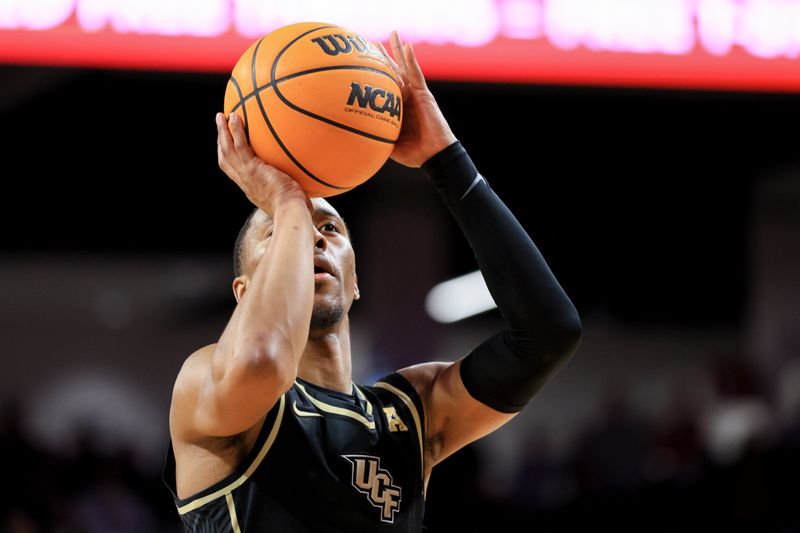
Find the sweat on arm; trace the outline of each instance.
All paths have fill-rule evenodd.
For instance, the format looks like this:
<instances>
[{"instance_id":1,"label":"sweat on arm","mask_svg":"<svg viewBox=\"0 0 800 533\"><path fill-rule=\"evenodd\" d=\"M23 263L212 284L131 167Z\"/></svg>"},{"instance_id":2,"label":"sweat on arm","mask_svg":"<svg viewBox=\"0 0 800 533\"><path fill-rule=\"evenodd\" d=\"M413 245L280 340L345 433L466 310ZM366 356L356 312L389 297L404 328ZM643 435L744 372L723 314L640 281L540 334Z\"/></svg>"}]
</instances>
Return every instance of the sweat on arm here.
<instances>
[{"instance_id":1,"label":"sweat on arm","mask_svg":"<svg viewBox=\"0 0 800 533\"><path fill-rule=\"evenodd\" d=\"M505 322L503 330L478 346L463 359L460 369L461 378L469 394L478 401L500 412L513 413L520 411L547 381L571 356L577 348L581 337L581 324L577 311L547 265L539 250L508 208L491 189L472 161L460 142L456 141L426 161L422 167L445 202L471 246L481 272Z\"/></svg>"}]
</instances>

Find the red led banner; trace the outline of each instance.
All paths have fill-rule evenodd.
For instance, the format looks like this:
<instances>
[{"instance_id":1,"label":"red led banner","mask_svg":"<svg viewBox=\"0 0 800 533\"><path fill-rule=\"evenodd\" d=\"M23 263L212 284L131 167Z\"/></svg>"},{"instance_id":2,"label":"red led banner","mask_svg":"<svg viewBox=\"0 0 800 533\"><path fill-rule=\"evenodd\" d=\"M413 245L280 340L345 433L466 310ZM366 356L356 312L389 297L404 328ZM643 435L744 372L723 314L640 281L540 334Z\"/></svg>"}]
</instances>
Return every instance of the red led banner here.
<instances>
[{"instance_id":1,"label":"red led banner","mask_svg":"<svg viewBox=\"0 0 800 533\"><path fill-rule=\"evenodd\" d=\"M385 40L392 28L413 43L429 79L562 84L782 91L800 91L800 0L457 0L405 0L402 9L380 9L373 0L216 0L0 0L0 63L227 72L253 40L279 26L302 20L322 20L345 26L373 40Z\"/></svg>"}]
</instances>

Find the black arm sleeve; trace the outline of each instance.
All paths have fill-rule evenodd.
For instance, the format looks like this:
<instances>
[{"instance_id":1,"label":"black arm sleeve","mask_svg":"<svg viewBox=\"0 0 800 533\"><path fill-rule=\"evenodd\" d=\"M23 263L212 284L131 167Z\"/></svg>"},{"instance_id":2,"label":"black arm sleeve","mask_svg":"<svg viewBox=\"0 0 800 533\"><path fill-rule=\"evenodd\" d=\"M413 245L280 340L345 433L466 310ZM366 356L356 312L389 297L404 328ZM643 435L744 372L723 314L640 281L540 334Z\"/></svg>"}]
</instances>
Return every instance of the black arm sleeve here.
<instances>
[{"instance_id":1,"label":"black arm sleeve","mask_svg":"<svg viewBox=\"0 0 800 533\"><path fill-rule=\"evenodd\" d=\"M506 325L502 331L477 347L462 361L461 377L467 390L474 398L498 411L509 413L520 411L544 384L566 361L574 352L580 342L581 326L577 311L555 278L538 249L513 215L480 174L460 142L456 141L424 163L421 168L429 176L467 238L489 290L498 306Z\"/></svg>"}]
</instances>

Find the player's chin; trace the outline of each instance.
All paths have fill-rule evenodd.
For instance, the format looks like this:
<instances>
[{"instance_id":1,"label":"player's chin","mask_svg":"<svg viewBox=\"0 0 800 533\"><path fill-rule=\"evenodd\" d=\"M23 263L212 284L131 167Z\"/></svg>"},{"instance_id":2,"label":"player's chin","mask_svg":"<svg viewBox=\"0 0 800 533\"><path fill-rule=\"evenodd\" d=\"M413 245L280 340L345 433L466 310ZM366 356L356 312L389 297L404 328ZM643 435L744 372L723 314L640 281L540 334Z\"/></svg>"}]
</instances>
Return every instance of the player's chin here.
<instances>
[{"instance_id":1,"label":"player's chin","mask_svg":"<svg viewBox=\"0 0 800 533\"><path fill-rule=\"evenodd\" d=\"M341 322L345 314L344 307L339 299L325 298L320 300L316 300L312 311L311 326L311 330L331 328Z\"/></svg>"},{"instance_id":2,"label":"player's chin","mask_svg":"<svg viewBox=\"0 0 800 533\"><path fill-rule=\"evenodd\" d=\"M320 283L315 281L314 291L316 296L325 295L329 296L334 295L339 295L341 291L337 285L332 283L326 282Z\"/></svg>"},{"instance_id":3,"label":"player's chin","mask_svg":"<svg viewBox=\"0 0 800 533\"><path fill-rule=\"evenodd\" d=\"M344 298L340 291L336 290L331 290L325 287L321 287L315 291L313 309L331 308L344 307Z\"/></svg>"}]
</instances>

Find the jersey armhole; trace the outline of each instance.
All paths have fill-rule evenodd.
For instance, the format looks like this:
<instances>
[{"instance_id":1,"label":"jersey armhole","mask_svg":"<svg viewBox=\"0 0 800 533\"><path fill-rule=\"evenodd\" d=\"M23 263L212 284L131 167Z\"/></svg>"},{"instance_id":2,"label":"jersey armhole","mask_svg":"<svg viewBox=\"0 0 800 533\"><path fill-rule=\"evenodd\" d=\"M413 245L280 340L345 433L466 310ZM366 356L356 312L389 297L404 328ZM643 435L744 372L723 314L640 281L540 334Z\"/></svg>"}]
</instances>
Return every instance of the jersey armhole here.
<instances>
[{"instance_id":1,"label":"jersey armhole","mask_svg":"<svg viewBox=\"0 0 800 533\"><path fill-rule=\"evenodd\" d=\"M418 439L422 475L424 480L424 457L425 429L424 411L421 399L412 384L404 377L397 372L393 372L376 381L373 387L385 390L398 398L411 414L414 426Z\"/></svg>"},{"instance_id":2,"label":"jersey armhole","mask_svg":"<svg viewBox=\"0 0 800 533\"><path fill-rule=\"evenodd\" d=\"M286 394L284 393L276 404L269 411L253 447L238 466L226 477L206 488L184 499L177 497L177 486L175 473L176 463L171 438L162 465L161 475L163 484L166 485L172 495L179 514L182 515L199 508L210 502L226 495L245 483L265 458L277 437L285 411Z\"/></svg>"}]
</instances>

